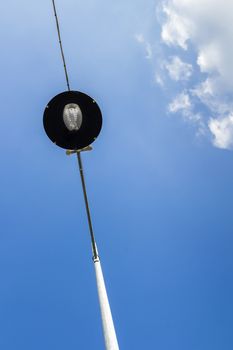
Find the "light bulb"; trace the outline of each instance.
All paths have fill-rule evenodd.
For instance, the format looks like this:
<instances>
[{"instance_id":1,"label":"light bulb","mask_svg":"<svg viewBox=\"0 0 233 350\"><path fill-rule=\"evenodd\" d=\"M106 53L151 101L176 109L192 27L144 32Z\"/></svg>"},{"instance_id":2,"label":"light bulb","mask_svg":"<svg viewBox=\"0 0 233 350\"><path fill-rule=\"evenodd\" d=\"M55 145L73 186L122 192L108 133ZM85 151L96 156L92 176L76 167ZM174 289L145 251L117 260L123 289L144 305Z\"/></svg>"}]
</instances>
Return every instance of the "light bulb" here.
<instances>
[{"instance_id":1,"label":"light bulb","mask_svg":"<svg viewBox=\"0 0 233 350\"><path fill-rule=\"evenodd\" d=\"M76 131L80 129L82 122L82 113L80 108L77 104L73 103L68 103L70 104L65 105L63 112L63 119L64 123L68 130L72 131Z\"/></svg>"}]
</instances>

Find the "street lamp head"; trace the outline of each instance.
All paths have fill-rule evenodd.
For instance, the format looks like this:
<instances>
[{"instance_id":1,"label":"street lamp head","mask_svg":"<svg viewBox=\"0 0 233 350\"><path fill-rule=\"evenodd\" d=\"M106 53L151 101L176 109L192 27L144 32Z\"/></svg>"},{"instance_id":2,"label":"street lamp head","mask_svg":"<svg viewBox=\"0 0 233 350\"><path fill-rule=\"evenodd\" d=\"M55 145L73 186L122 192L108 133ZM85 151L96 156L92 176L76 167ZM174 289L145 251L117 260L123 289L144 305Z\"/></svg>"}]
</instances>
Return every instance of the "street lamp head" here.
<instances>
[{"instance_id":1,"label":"street lamp head","mask_svg":"<svg viewBox=\"0 0 233 350\"><path fill-rule=\"evenodd\" d=\"M55 96L47 105L44 112L43 122L45 131L50 140L58 146L67 149L77 150L88 146L95 141L101 130L102 124L102 117L100 109L95 101L90 97L82 92L74 91L67 91Z\"/></svg>"}]
</instances>

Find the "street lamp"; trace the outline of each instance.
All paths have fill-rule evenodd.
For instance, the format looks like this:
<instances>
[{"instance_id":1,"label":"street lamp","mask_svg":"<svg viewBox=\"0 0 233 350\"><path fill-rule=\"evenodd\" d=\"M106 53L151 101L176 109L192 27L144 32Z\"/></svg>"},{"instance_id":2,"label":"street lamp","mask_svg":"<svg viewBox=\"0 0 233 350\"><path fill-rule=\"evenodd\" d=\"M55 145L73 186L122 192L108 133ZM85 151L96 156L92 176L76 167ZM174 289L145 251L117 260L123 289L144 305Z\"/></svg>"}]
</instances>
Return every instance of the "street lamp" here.
<instances>
[{"instance_id":1,"label":"street lamp","mask_svg":"<svg viewBox=\"0 0 233 350\"><path fill-rule=\"evenodd\" d=\"M50 140L58 146L67 150L67 155L76 153L77 157L83 192L91 240L93 259L95 269L98 295L99 299L102 322L106 350L119 350L119 348L113 321L101 266L100 260L93 230L88 200L82 163L81 152L88 151L92 149L91 145L99 135L102 125L102 117L100 109L96 101L84 93L76 91L67 91L55 96L47 105L44 112L43 122L45 131Z\"/></svg>"}]
</instances>

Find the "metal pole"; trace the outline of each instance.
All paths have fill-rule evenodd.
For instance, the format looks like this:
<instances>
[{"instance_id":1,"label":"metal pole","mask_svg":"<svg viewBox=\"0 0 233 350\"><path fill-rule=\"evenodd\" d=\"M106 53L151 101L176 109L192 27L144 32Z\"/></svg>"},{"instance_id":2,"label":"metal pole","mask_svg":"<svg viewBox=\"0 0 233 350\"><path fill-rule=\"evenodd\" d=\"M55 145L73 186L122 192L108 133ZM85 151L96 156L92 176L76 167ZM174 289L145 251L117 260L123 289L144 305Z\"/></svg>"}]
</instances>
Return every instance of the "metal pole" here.
<instances>
[{"instance_id":1,"label":"metal pole","mask_svg":"<svg viewBox=\"0 0 233 350\"><path fill-rule=\"evenodd\" d=\"M94 266L95 266L96 279L101 313L103 329L106 350L119 350L119 348L116 335L113 321L110 307L107 294L103 275L99 258L96 244L92 225L91 218L86 189L81 156L80 152L92 149L88 146L83 149L76 151L70 150L66 151L67 155L77 153L78 162L81 180L88 222L91 239ZM60 48L64 69L68 91L70 91L70 86L66 63L62 43L59 22L56 9L55 0L52 0L53 8L56 21L57 32L59 41Z\"/></svg>"},{"instance_id":2,"label":"metal pole","mask_svg":"<svg viewBox=\"0 0 233 350\"><path fill-rule=\"evenodd\" d=\"M91 240L93 255L93 259L95 270L97 286L101 315L102 321L103 331L105 342L105 346L106 350L119 350L119 348L112 316L109 302L106 289L103 275L99 256L95 239L92 225L90 212L87 195L85 182L82 161L80 152L83 150L77 150L77 156L80 174L85 204Z\"/></svg>"},{"instance_id":3,"label":"metal pole","mask_svg":"<svg viewBox=\"0 0 233 350\"><path fill-rule=\"evenodd\" d=\"M88 222L91 239L92 248L93 254L93 260L99 259L98 258L98 252L97 252L95 240L94 233L92 225L90 211L88 201L84 176L82 161L81 156L81 151L77 151L77 156L80 174L82 186L84 197L85 204Z\"/></svg>"}]
</instances>

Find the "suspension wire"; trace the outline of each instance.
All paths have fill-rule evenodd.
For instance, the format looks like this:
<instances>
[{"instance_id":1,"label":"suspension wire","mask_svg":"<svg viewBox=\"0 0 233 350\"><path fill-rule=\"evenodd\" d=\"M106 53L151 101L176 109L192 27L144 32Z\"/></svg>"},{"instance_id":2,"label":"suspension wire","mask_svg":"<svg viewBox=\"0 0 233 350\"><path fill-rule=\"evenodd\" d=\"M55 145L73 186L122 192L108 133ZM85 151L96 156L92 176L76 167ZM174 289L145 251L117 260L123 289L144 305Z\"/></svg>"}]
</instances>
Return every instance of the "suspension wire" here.
<instances>
[{"instance_id":1,"label":"suspension wire","mask_svg":"<svg viewBox=\"0 0 233 350\"><path fill-rule=\"evenodd\" d=\"M56 9L55 0L52 0L53 8L56 21L57 32L59 41L60 49L63 63L64 69L68 91L70 91L70 86L68 74L67 69L65 58L64 52L63 49L61 37L60 28L59 22Z\"/></svg>"}]
</instances>

